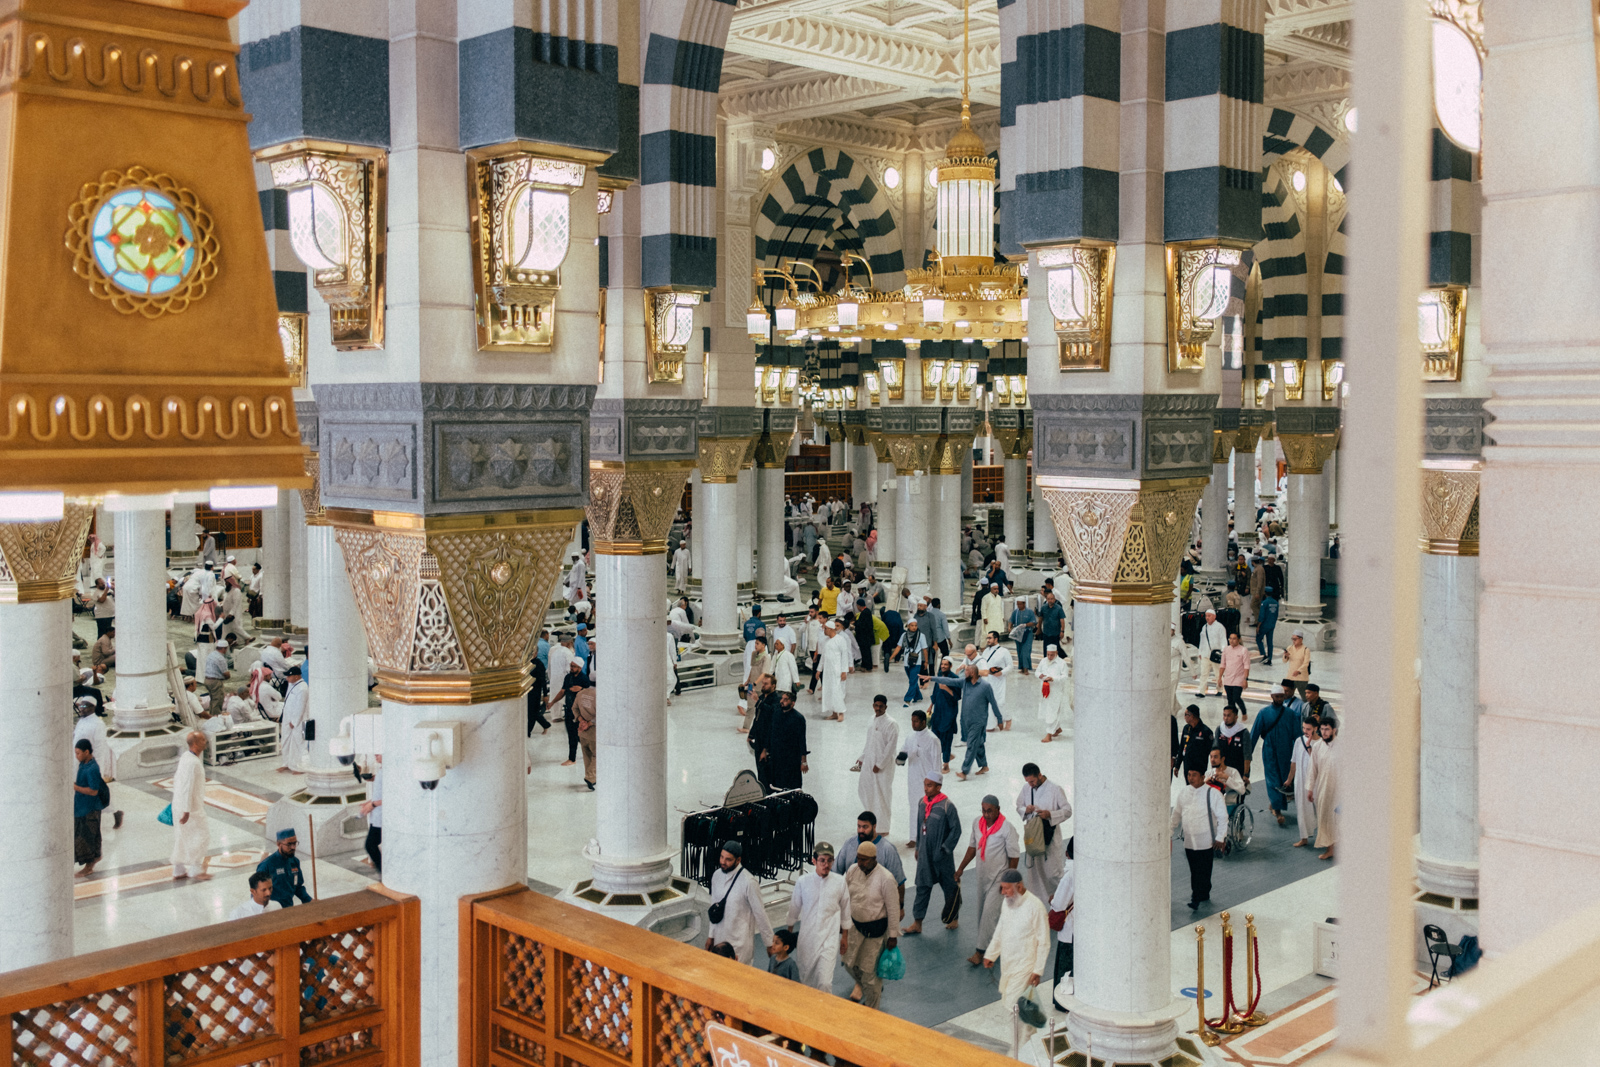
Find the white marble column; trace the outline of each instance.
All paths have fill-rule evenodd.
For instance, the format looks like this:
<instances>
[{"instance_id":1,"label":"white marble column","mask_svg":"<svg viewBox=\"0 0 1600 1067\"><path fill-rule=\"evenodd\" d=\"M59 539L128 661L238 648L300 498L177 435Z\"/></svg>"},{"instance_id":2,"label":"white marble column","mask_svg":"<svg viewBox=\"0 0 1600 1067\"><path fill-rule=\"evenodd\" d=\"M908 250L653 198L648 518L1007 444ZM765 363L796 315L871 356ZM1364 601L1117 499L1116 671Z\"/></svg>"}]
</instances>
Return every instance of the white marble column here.
<instances>
[{"instance_id":1,"label":"white marble column","mask_svg":"<svg viewBox=\"0 0 1600 1067\"><path fill-rule=\"evenodd\" d=\"M703 482L700 487L704 506L704 515L696 524L696 538L701 544L702 607L699 644L709 650L731 651L742 647L740 624L737 611L737 521L735 516L739 489L737 483Z\"/></svg>"},{"instance_id":2,"label":"white marble column","mask_svg":"<svg viewBox=\"0 0 1600 1067\"><path fill-rule=\"evenodd\" d=\"M1033 541L1031 555L1037 569L1054 572L1059 563L1059 539L1047 505L1036 479L1031 495L1033 518Z\"/></svg>"},{"instance_id":3,"label":"white marble column","mask_svg":"<svg viewBox=\"0 0 1600 1067\"><path fill-rule=\"evenodd\" d=\"M174 502L170 514L170 552L173 556L184 557L196 557L202 540L197 536L199 528L196 518L196 505L192 503Z\"/></svg>"},{"instance_id":4,"label":"white marble column","mask_svg":"<svg viewBox=\"0 0 1600 1067\"><path fill-rule=\"evenodd\" d=\"M103 545L109 550L114 549L115 545L115 523L113 514L102 505L96 508L95 530Z\"/></svg>"},{"instance_id":5,"label":"white marble column","mask_svg":"<svg viewBox=\"0 0 1600 1067\"><path fill-rule=\"evenodd\" d=\"M845 445L842 441L829 438L829 446L830 450L829 459L829 471L841 471L846 469L845 462Z\"/></svg>"},{"instance_id":6,"label":"white marble column","mask_svg":"<svg viewBox=\"0 0 1600 1067\"><path fill-rule=\"evenodd\" d=\"M1252 547L1256 544L1255 524L1256 492L1256 450L1236 449L1233 456L1233 500L1235 531L1241 549Z\"/></svg>"},{"instance_id":7,"label":"white marble column","mask_svg":"<svg viewBox=\"0 0 1600 1067\"><path fill-rule=\"evenodd\" d=\"M959 615L962 598L962 562L960 556L960 512L961 476L957 474L931 474L925 479L929 484L929 545L930 595L941 600L942 607L947 613Z\"/></svg>"},{"instance_id":8,"label":"white marble column","mask_svg":"<svg viewBox=\"0 0 1600 1067\"><path fill-rule=\"evenodd\" d=\"M968 448L963 452L961 477L962 481L961 514L963 522L975 518L976 513L973 498L973 468L974 464L972 449Z\"/></svg>"},{"instance_id":9,"label":"white marble column","mask_svg":"<svg viewBox=\"0 0 1600 1067\"><path fill-rule=\"evenodd\" d=\"M704 524L708 515L700 472L698 468L691 473L691 536L690 540L691 558L691 577L693 581L703 583L703 562Z\"/></svg>"},{"instance_id":10,"label":"white marble column","mask_svg":"<svg viewBox=\"0 0 1600 1067\"><path fill-rule=\"evenodd\" d=\"M420 898L420 998L429 1008L421 1014L420 1063L440 1066L458 1063L460 897L523 883L528 876L525 759L526 701L520 698L465 705L406 704L386 699L383 703L385 762L383 858L383 881L388 888ZM428 721L460 723L462 743L458 766L449 769L433 790L423 790L410 769L414 725Z\"/></svg>"},{"instance_id":11,"label":"white marble column","mask_svg":"<svg viewBox=\"0 0 1600 1067\"><path fill-rule=\"evenodd\" d=\"M875 569L880 580L887 581L893 568L898 563L896 556L898 551L897 490L896 472L893 464L879 462L876 466L878 476L877 505L877 519L878 535L875 554Z\"/></svg>"},{"instance_id":12,"label":"white marble column","mask_svg":"<svg viewBox=\"0 0 1600 1067\"><path fill-rule=\"evenodd\" d=\"M783 580L786 575L785 544L785 470L781 467L758 467L752 472L756 482L759 542L757 554L756 595L763 600L776 598L784 592Z\"/></svg>"},{"instance_id":13,"label":"white marble column","mask_svg":"<svg viewBox=\"0 0 1600 1067\"><path fill-rule=\"evenodd\" d=\"M117 731L139 731L168 723L174 705L166 682L166 511L153 509L118 511L113 516L117 531L117 665L115 687L110 704Z\"/></svg>"},{"instance_id":14,"label":"white marble column","mask_svg":"<svg viewBox=\"0 0 1600 1067\"><path fill-rule=\"evenodd\" d=\"M1003 508L1003 527L1005 540L1014 558L1020 560L1028 550L1027 529L1028 504L1027 479L1027 462L1025 458L1007 458L1003 460L1004 497Z\"/></svg>"},{"instance_id":15,"label":"white marble column","mask_svg":"<svg viewBox=\"0 0 1600 1067\"><path fill-rule=\"evenodd\" d=\"M1289 557L1286 577L1288 595L1283 604L1283 615L1292 621L1313 621L1322 618L1321 585L1321 561L1326 550L1328 509L1323 474L1292 474L1287 475Z\"/></svg>"},{"instance_id":16,"label":"white marble column","mask_svg":"<svg viewBox=\"0 0 1600 1067\"><path fill-rule=\"evenodd\" d=\"M7 787L0 790L0 822L12 829L0 876L0 972L47 963L73 955L74 792L73 725L71 713L71 607L65 599L39 603L0 603L0 752L5 753Z\"/></svg>"},{"instance_id":17,"label":"white marble column","mask_svg":"<svg viewBox=\"0 0 1600 1067\"><path fill-rule=\"evenodd\" d=\"M749 600L754 588L755 578L753 560L753 552L755 537L755 519L757 500L754 468L742 468L738 474L736 512L737 516L736 573L738 588L737 598L741 603Z\"/></svg>"},{"instance_id":18,"label":"white marble column","mask_svg":"<svg viewBox=\"0 0 1600 1067\"><path fill-rule=\"evenodd\" d=\"M290 625L297 631L303 633L309 628L309 597L307 577L307 527L301 494L297 491L286 494L289 498L290 572Z\"/></svg>"},{"instance_id":19,"label":"white marble column","mask_svg":"<svg viewBox=\"0 0 1600 1067\"><path fill-rule=\"evenodd\" d=\"M296 491L279 490L277 507L263 509L263 541L261 554L262 576L261 588L262 608L262 621L277 626L286 625L290 617L291 557L291 510L289 497L299 495Z\"/></svg>"},{"instance_id":20,"label":"white marble column","mask_svg":"<svg viewBox=\"0 0 1600 1067\"><path fill-rule=\"evenodd\" d=\"M332 526L319 524L307 527L310 620L307 649L310 664L309 715L316 723L316 739L311 742L308 765L312 773L308 783L315 793L319 773L336 777L336 792L347 792L351 779L348 768L339 767L328 753L328 740L338 732L343 718L367 709L367 640L343 556Z\"/></svg>"},{"instance_id":21,"label":"white marble column","mask_svg":"<svg viewBox=\"0 0 1600 1067\"><path fill-rule=\"evenodd\" d=\"M1214 588L1224 588L1225 581L1228 517L1228 479L1230 463L1212 464L1211 479L1203 492L1201 510L1202 556L1201 568L1197 577Z\"/></svg>"},{"instance_id":22,"label":"white marble column","mask_svg":"<svg viewBox=\"0 0 1600 1067\"><path fill-rule=\"evenodd\" d=\"M877 466L876 455L871 445L852 445L852 510L858 512L862 503L876 504L877 494Z\"/></svg>"},{"instance_id":23,"label":"white marble column","mask_svg":"<svg viewBox=\"0 0 1600 1067\"><path fill-rule=\"evenodd\" d=\"M1325 485L1324 493L1327 500L1328 522L1330 531L1336 531L1338 524L1338 465L1339 453L1336 448L1329 456L1324 465L1323 477Z\"/></svg>"},{"instance_id":24,"label":"white marble column","mask_svg":"<svg viewBox=\"0 0 1600 1067\"><path fill-rule=\"evenodd\" d=\"M1077 937L1075 944L1075 1006L1066 1021L1076 1049L1091 1048L1107 1061L1152 1062L1169 1054L1177 1032L1173 1020L1186 1007L1174 1000L1170 945L1172 869L1169 823L1169 737L1172 706L1168 604L1118 605L1079 602L1075 608L1075 773L1077 780L1103 782L1104 788L1078 792L1074 816Z\"/></svg>"},{"instance_id":25,"label":"white marble column","mask_svg":"<svg viewBox=\"0 0 1600 1067\"><path fill-rule=\"evenodd\" d=\"M901 474L897 476L896 511L896 564L906 569L906 583L914 596L928 594L929 524L930 499L929 476L924 472L918 471L911 474Z\"/></svg>"},{"instance_id":26,"label":"white marble column","mask_svg":"<svg viewBox=\"0 0 1600 1067\"><path fill-rule=\"evenodd\" d=\"M1277 452L1277 438L1270 440L1264 438L1257 444L1256 461L1258 471L1257 486L1257 500L1259 504L1274 505L1278 503L1276 486L1277 472L1276 462Z\"/></svg>"},{"instance_id":27,"label":"white marble column","mask_svg":"<svg viewBox=\"0 0 1600 1067\"><path fill-rule=\"evenodd\" d=\"M605 650L596 692L596 847L588 851L595 887L607 892L648 894L667 885L676 851L668 843L666 671L650 667L664 658L667 592L661 555L616 555L595 553L595 586L598 647Z\"/></svg>"},{"instance_id":28,"label":"white marble column","mask_svg":"<svg viewBox=\"0 0 1600 1067\"><path fill-rule=\"evenodd\" d=\"M1479 801L1478 797L1479 677L1479 558L1475 555L1444 555L1424 553L1421 560L1421 666L1420 689L1421 722L1420 837L1417 859L1418 881L1423 891L1457 899L1478 897Z\"/></svg>"}]
</instances>

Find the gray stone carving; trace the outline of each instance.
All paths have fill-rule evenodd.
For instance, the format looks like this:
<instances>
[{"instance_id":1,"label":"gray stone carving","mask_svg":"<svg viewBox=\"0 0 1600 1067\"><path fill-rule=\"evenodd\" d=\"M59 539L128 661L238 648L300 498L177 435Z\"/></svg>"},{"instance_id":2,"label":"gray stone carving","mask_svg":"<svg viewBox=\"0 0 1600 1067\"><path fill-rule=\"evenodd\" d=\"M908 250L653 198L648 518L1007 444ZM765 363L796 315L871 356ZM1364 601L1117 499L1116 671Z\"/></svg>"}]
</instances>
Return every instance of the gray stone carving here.
<instances>
[{"instance_id":1,"label":"gray stone carving","mask_svg":"<svg viewBox=\"0 0 1600 1067\"><path fill-rule=\"evenodd\" d=\"M1425 399L1423 451L1427 459L1481 459L1484 445L1494 443L1485 430L1493 417L1484 408L1484 398L1463 397Z\"/></svg>"},{"instance_id":2,"label":"gray stone carving","mask_svg":"<svg viewBox=\"0 0 1600 1067\"><path fill-rule=\"evenodd\" d=\"M1034 433L1034 462L1037 473L1049 476L1158 479L1198 477L1211 475L1211 435L1216 397L1190 394L1154 395L1122 394L1036 394L1031 398Z\"/></svg>"}]
</instances>

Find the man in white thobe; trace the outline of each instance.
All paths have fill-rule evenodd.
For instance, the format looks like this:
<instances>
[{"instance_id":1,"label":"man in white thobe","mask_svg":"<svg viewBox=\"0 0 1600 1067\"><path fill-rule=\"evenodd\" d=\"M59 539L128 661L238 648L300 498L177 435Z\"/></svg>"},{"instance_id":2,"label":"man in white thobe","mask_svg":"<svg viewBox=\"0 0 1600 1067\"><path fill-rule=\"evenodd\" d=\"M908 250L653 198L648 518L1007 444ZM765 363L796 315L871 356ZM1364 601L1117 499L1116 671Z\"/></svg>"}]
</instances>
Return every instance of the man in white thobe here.
<instances>
[{"instance_id":1,"label":"man in white thobe","mask_svg":"<svg viewBox=\"0 0 1600 1067\"><path fill-rule=\"evenodd\" d=\"M1039 663L1036 671L1041 687L1041 694L1038 706L1038 713L1045 731L1041 742L1050 742L1062 734L1061 713L1064 706L1070 709L1071 701L1072 679L1070 662L1061 656L1057 644L1051 644L1046 647L1046 658ZM1043 694L1047 685L1049 690L1048 695Z\"/></svg>"},{"instance_id":2,"label":"man in white thobe","mask_svg":"<svg viewBox=\"0 0 1600 1067\"><path fill-rule=\"evenodd\" d=\"M1035 1031L1021 1020L1016 1007L1017 1001L1040 983L1043 978L1051 949L1051 940L1046 905L1024 889L1020 872L1008 871L1001 875L1001 892L1005 900L998 927L984 955L984 967L992 967L997 961L1002 963L999 985L1000 1003L1012 1014L1013 1038L1010 1054L1013 1059L1020 1058L1021 1049Z\"/></svg>"},{"instance_id":3,"label":"man in white thobe","mask_svg":"<svg viewBox=\"0 0 1600 1067\"><path fill-rule=\"evenodd\" d=\"M898 746L898 725L887 714L887 701L881 694L873 701L874 717L868 729L863 750L855 768L861 775L858 785L858 795L864 809L878 813L880 833L890 834L892 803L892 785L896 769L895 756Z\"/></svg>"},{"instance_id":4,"label":"man in white thobe","mask_svg":"<svg viewBox=\"0 0 1600 1067\"><path fill-rule=\"evenodd\" d=\"M678 640L693 636L697 631L697 627L689 621L687 609L688 602L686 598L680 598L670 610L668 628L671 635Z\"/></svg>"},{"instance_id":5,"label":"man in white thobe","mask_svg":"<svg viewBox=\"0 0 1600 1067\"><path fill-rule=\"evenodd\" d=\"M908 805L908 826L915 832L916 814L924 799L923 783L931 773L940 771L942 766L942 752L939 740L927 727L927 717L925 711L917 710L911 714L912 731L907 735L897 758L898 763L904 764L907 772ZM907 841L907 848L915 848L915 841Z\"/></svg>"},{"instance_id":6,"label":"man in white thobe","mask_svg":"<svg viewBox=\"0 0 1600 1067\"><path fill-rule=\"evenodd\" d=\"M1003 713L1006 707L1007 674L1014 666L1010 652L999 643L999 638L992 632L986 637L987 643L977 655L975 662L978 668L980 675L987 678L993 690L997 706ZM1009 728L1006 722L1002 721L996 725L1001 729Z\"/></svg>"},{"instance_id":7,"label":"man in white thobe","mask_svg":"<svg viewBox=\"0 0 1600 1067\"><path fill-rule=\"evenodd\" d=\"M1029 762L1022 768L1025 784L1017 796L1015 809L1025 830L1028 821L1037 818L1044 820L1044 833L1047 840L1046 852L1043 856L1024 855L1021 868L1026 889L1045 903L1051 900L1060 878L1065 860L1065 831L1060 827L1072 814L1072 808L1062 787L1045 776L1036 763Z\"/></svg>"},{"instance_id":8,"label":"man in white thobe","mask_svg":"<svg viewBox=\"0 0 1600 1067\"><path fill-rule=\"evenodd\" d=\"M687 592L691 560L691 553L686 540L680 542L679 547L675 550L672 561L672 569L675 591L680 594Z\"/></svg>"},{"instance_id":9,"label":"man in white thobe","mask_svg":"<svg viewBox=\"0 0 1600 1067\"><path fill-rule=\"evenodd\" d=\"M820 700L823 717L843 722L846 700L846 680L852 666L852 655L849 642L836 623L831 621L823 628L826 635L818 668L822 677Z\"/></svg>"},{"instance_id":10,"label":"man in white thobe","mask_svg":"<svg viewBox=\"0 0 1600 1067\"><path fill-rule=\"evenodd\" d=\"M750 964L753 958L754 934L760 931L764 945L771 945L775 939L774 931L760 898L757 879L742 867L742 847L739 842L730 840L724 844L719 859L719 869L713 872L710 897L713 906L721 903L723 908L721 921L712 923L705 947L709 950L722 943L732 946L738 962Z\"/></svg>"},{"instance_id":11,"label":"man in white thobe","mask_svg":"<svg viewBox=\"0 0 1600 1067\"><path fill-rule=\"evenodd\" d=\"M288 687L284 700L283 711L279 726L280 734L280 772L293 773L304 773L308 756L303 727L308 713L309 693L307 685L302 679L302 668L298 665L291 665L288 669Z\"/></svg>"},{"instance_id":12,"label":"man in white thobe","mask_svg":"<svg viewBox=\"0 0 1600 1067\"><path fill-rule=\"evenodd\" d=\"M569 604L574 603L581 599L580 593L586 589L586 567L581 556L575 553L571 555L571 566L567 575L565 583L566 598Z\"/></svg>"},{"instance_id":13,"label":"man in white thobe","mask_svg":"<svg viewBox=\"0 0 1600 1067\"><path fill-rule=\"evenodd\" d=\"M1009 606L998 582L990 584L989 591L983 598L980 605L979 638L985 637L990 633L996 633L1004 637L1009 631L1006 621Z\"/></svg>"},{"instance_id":14,"label":"man in white thobe","mask_svg":"<svg viewBox=\"0 0 1600 1067\"><path fill-rule=\"evenodd\" d=\"M993 545L993 551L1002 571L1009 575L1011 571L1011 555L1009 547L1002 538Z\"/></svg>"},{"instance_id":15,"label":"man in white thobe","mask_svg":"<svg viewBox=\"0 0 1600 1067\"><path fill-rule=\"evenodd\" d=\"M1228 645L1226 629L1216 618L1216 611L1207 609L1205 613L1205 621L1198 636L1198 661L1196 673L1200 696L1204 697L1214 678L1218 696L1223 695L1220 657ZM1212 652L1217 654L1214 660Z\"/></svg>"},{"instance_id":16,"label":"man in white thobe","mask_svg":"<svg viewBox=\"0 0 1600 1067\"><path fill-rule=\"evenodd\" d=\"M180 756L174 780L171 808L175 838L171 854L174 879L192 878L197 882L211 878L205 871L209 844L209 827L204 808L205 773L199 754L205 750L207 742L205 733L196 729L186 736L187 751Z\"/></svg>"},{"instance_id":17,"label":"man in white thobe","mask_svg":"<svg viewBox=\"0 0 1600 1067\"><path fill-rule=\"evenodd\" d=\"M817 842L814 851L814 872L800 877L795 885L787 918L788 927L796 930L798 939L795 956L802 983L826 993L832 993L833 976L839 960L841 939L848 934L851 924L850 898L844 877L833 871L836 850L828 842Z\"/></svg>"}]
</instances>

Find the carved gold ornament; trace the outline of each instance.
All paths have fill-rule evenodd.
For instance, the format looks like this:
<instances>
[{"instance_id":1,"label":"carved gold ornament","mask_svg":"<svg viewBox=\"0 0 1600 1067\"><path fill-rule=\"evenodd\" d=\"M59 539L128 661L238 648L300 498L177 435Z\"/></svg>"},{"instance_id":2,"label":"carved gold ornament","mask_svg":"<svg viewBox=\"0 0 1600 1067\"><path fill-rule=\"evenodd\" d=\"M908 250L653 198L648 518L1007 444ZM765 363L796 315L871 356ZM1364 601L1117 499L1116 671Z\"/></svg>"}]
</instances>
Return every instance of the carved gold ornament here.
<instances>
[{"instance_id":1,"label":"carved gold ornament","mask_svg":"<svg viewBox=\"0 0 1600 1067\"><path fill-rule=\"evenodd\" d=\"M1033 431L1031 427L991 427L991 434L1006 459L1024 459L1032 448L1033 442Z\"/></svg>"},{"instance_id":2,"label":"carved gold ornament","mask_svg":"<svg viewBox=\"0 0 1600 1067\"><path fill-rule=\"evenodd\" d=\"M941 475L958 475L962 474L963 460L970 450L974 439L974 435L941 435L936 441L929 463L929 473Z\"/></svg>"},{"instance_id":3,"label":"carved gold ornament","mask_svg":"<svg viewBox=\"0 0 1600 1067\"><path fill-rule=\"evenodd\" d=\"M286 367L291 381L296 388L307 387L307 324L308 316L304 313L280 312L278 316L278 329Z\"/></svg>"},{"instance_id":4,"label":"carved gold ornament","mask_svg":"<svg viewBox=\"0 0 1600 1067\"><path fill-rule=\"evenodd\" d=\"M1211 242L1183 242L1166 245L1166 267L1168 358L1169 372L1203 370L1205 349L1231 300L1233 271L1241 264L1241 249L1221 247Z\"/></svg>"},{"instance_id":5,"label":"carved gold ornament","mask_svg":"<svg viewBox=\"0 0 1600 1067\"><path fill-rule=\"evenodd\" d=\"M701 302L702 294L698 292L683 292L660 288L646 288L646 316L647 376L650 383L682 383L685 379L685 364L694 329L694 309Z\"/></svg>"},{"instance_id":6,"label":"carved gold ornament","mask_svg":"<svg viewBox=\"0 0 1600 1067\"><path fill-rule=\"evenodd\" d=\"M1290 474L1312 475L1321 473L1325 463L1337 446L1339 433L1329 434L1312 434L1282 433L1278 435Z\"/></svg>"},{"instance_id":7,"label":"carved gold ornament","mask_svg":"<svg viewBox=\"0 0 1600 1067\"><path fill-rule=\"evenodd\" d=\"M586 512L596 552L608 555L665 554L666 538L681 501L684 485L693 467L684 464L636 462L622 464L591 461L590 478L590 499Z\"/></svg>"},{"instance_id":8,"label":"carved gold ornament","mask_svg":"<svg viewBox=\"0 0 1600 1067\"><path fill-rule=\"evenodd\" d=\"M572 224L572 194L584 186L588 169L585 163L540 157L515 147L468 152L471 217L469 224L473 254L478 348L484 350L547 352L553 347L556 298L561 285L560 270L570 247Z\"/></svg>"},{"instance_id":9,"label":"carved gold ornament","mask_svg":"<svg viewBox=\"0 0 1600 1067\"><path fill-rule=\"evenodd\" d=\"M1174 595L1173 585L1199 498L1208 479L1179 479L1139 483L1111 483L1043 476L1036 480L1055 524L1061 548L1074 579L1073 597L1086 602L1116 604L1154 604L1170 602Z\"/></svg>"},{"instance_id":10,"label":"carved gold ornament","mask_svg":"<svg viewBox=\"0 0 1600 1067\"><path fill-rule=\"evenodd\" d=\"M737 482L739 471L753 455L757 437L710 437L702 435L698 439L699 459L698 466L703 484L731 484Z\"/></svg>"},{"instance_id":11,"label":"carved gold ornament","mask_svg":"<svg viewBox=\"0 0 1600 1067\"><path fill-rule=\"evenodd\" d=\"M0 566L6 571L0 578L0 603L34 603L64 600L74 595L76 578L84 544L95 510L90 504L69 500L65 502L63 519L52 522L28 522L0 523Z\"/></svg>"},{"instance_id":12,"label":"carved gold ornament","mask_svg":"<svg viewBox=\"0 0 1600 1067\"><path fill-rule=\"evenodd\" d=\"M1115 244L1085 243L1041 250L1037 255L1038 265L1044 276L1046 302L1050 309L1059 346L1059 369L1063 371L1103 371L1109 368Z\"/></svg>"},{"instance_id":13,"label":"carved gold ornament","mask_svg":"<svg viewBox=\"0 0 1600 1067\"><path fill-rule=\"evenodd\" d=\"M884 434L883 438L887 447L890 462L894 464L897 476L908 476L920 471L928 471L939 435L907 434Z\"/></svg>"},{"instance_id":14,"label":"carved gold ornament","mask_svg":"<svg viewBox=\"0 0 1600 1067\"><path fill-rule=\"evenodd\" d=\"M409 515L334 510L330 514L362 616L382 697L404 703L466 704L519 697L526 692L534 638L558 579L564 550L582 513L571 510L421 518Z\"/></svg>"},{"instance_id":15,"label":"carved gold ornament","mask_svg":"<svg viewBox=\"0 0 1600 1067\"><path fill-rule=\"evenodd\" d=\"M752 462L756 468L783 471L786 467L787 455L794 433L772 433L768 430L757 440L752 455ZM852 427L846 426L845 430L846 436L852 444L866 444L865 427L859 426Z\"/></svg>"},{"instance_id":16,"label":"carved gold ornament","mask_svg":"<svg viewBox=\"0 0 1600 1067\"><path fill-rule=\"evenodd\" d=\"M256 160L268 163L274 186L288 191L289 236L296 255L310 271L312 285L329 306L332 343L340 351L383 348L384 340L387 210L387 153L381 149L312 140L299 140L258 150Z\"/></svg>"},{"instance_id":17,"label":"carved gold ornament","mask_svg":"<svg viewBox=\"0 0 1600 1067\"><path fill-rule=\"evenodd\" d=\"M85 183L67 213L66 247L73 253L73 272L88 282L91 292L125 314L154 319L169 312L178 314L203 297L217 273L219 247L211 217L192 192L166 174L156 174L137 164L124 171L108 170L97 181Z\"/></svg>"},{"instance_id":18,"label":"carved gold ornament","mask_svg":"<svg viewBox=\"0 0 1600 1067\"><path fill-rule=\"evenodd\" d=\"M1475 556L1479 554L1479 517L1481 472L1477 469L1442 469L1425 466L1422 470L1421 531L1420 546L1425 553L1440 555Z\"/></svg>"},{"instance_id":19,"label":"carved gold ornament","mask_svg":"<svg viewBox=\"0 0 1600 1067\"><path fill-rule=\"evenodd\" d=\"M1212 463L1215 465L1227 463L1235 446L1238 430L1228 430L1212 429Z\"/></svg>"},{"instance_id":20,"label":"carved gold ornament","mask_svg":"<svg viewBox=\"0 0 1600 1067\"><path fill-rule=\"evenodd\" d=\"M1441 287L1427 290L1418 298L1418 337L1422 352L1422 377L1424 381L1460 381L1462 372L1467 294L1465 287Z\"/></svg>"}]
</instances>

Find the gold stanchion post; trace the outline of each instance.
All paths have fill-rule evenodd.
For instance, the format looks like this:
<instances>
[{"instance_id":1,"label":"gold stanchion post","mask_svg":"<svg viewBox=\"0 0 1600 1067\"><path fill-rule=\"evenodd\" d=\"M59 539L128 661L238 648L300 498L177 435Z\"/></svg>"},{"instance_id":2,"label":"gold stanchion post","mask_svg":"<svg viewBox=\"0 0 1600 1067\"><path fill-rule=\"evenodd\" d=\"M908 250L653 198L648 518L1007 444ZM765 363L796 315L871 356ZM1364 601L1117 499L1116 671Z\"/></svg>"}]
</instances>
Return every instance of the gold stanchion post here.
<instances>
[{"instance_id":1,"label":"gold stanchion post","mask_svg":"<svg viewBox=\"0 0 1600 1067\"><path fill-rule=\"evenodd\" d=\"M1258 1027L1267 1022L1268 1018L1264 1013L1254 1010L1259 992L1254 988L1259 955L1258 938L1253 915L1247 912L1247 994L1243 1011L1240 1015L1240 1021L1247 1027Z\"/></svg>"},{"instance_id":2,"label":"gold stanchion post","mask_svg":"<svg viewBox=\"0 0 1600 1067\"><path fill-rule=\"evenodd\" d=\"M1208 1028L1205 1014L1204 941L1205 930L1203 925L1197 925L1195 929L1197 940L1197 973L1196 994L1198 1025L1195 1033L1207 1046L1214 1046L1220 1043L1222 1037Z\"/></svg>"}]
</instances>

